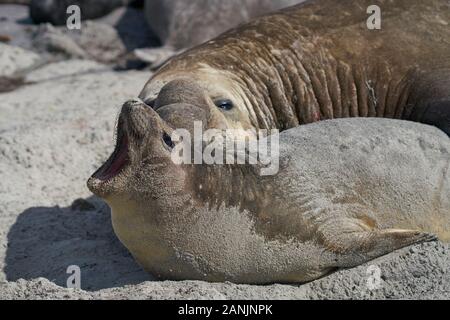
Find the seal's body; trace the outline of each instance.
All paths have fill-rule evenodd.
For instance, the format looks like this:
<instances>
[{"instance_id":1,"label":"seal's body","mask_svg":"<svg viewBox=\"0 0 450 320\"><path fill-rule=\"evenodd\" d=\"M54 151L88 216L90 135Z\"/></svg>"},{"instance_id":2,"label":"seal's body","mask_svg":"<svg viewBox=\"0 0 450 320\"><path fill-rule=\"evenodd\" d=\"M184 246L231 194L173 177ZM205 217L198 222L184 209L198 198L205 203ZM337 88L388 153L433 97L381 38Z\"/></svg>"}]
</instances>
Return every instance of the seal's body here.
<instances>
[{"instance_id":1,"label":"seal's body","mask_svg":"<svg viewBox=\"0 0 450 320\"><path fill-rule=\"evenodd\" d=\"M106 164L95 173L87 184L93 192L106 200L111 208L114 229L119 238L146 270L164 279L192 279L246 283L300 282L312 280L336 268L354 266L407 245L435 239L434 234L446 241L450 240L450 139L437 128L412 122L384 119L339 119L302 126L282 132L280 136L279 173L271 176L260 176L261 165L177 165L171 160L175 144L170 138L173 129L152 109L140 102L129 102L124 105L119 119L117 148Z\"/></svg>"},{"instance_id":2,"label":"seal's body","mask_svg":"<svg viewBox=\"0 0 450 320\"><path fill-rule=\"evenodd\" d=\"M257 19L230 31L204 44L194 48L170 60L149 80L139 97L150 105L158 100L161 90L175 80L179 85L172 85L170 91L173 97L158 106L170 106L173 113L186 113L182 107L176 108L176 104L188 103L201 107L211 114L209 127L275 128L286 129L320 120L347 117L380 117L404 119L435 125L450 135L450 27L450 8L447 0L398 0L394 2L386 0L339 1L327 0L316 0L303 3ZM369 30L367 9L375 3L381 10L381 30ZM176 92L185 90L182 78L195 82L201 89L177 98ZM223 105L222 101L227 101L226 108L215 110Z\"/></svg>"}]
</instances>

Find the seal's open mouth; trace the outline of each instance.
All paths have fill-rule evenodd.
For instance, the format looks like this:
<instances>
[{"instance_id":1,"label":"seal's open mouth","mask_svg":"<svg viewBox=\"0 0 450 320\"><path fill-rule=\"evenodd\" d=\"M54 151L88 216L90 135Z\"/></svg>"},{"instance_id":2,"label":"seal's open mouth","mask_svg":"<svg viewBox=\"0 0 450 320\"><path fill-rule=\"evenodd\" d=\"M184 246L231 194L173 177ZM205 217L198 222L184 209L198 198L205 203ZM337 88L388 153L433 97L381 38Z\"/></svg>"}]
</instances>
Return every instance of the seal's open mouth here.
<instances>
[{"instance_id":1,"label":"seal's open mouth","mask_svg":"<svg viewBox=\"0 0 450 320\"><path fill-rule=\"evenodd\" d=\"M129 142L127 134L124 131L121 125L119 124L117 137L117 141L116 146L114 151L110 157L106 162L94 175L94 177L102 181L106 181L111 179L117 176L129 163Z\"/></svg>"},{"instance_id":2,"label":"seal's open mouth","mask_svg":"<svg viewBox=\"0 0 450 320\"><path fill-rule=\"evenodd\" d=\"M132 168L143 165L147 165L153 161L161 161L160 158L169 159L167 152L171 152L175 145L169 134L172 130L155 111L141 102L134 100L130 100L123 105L117 124L117 134L115 150L109 158L91 177L87 183L88 188L95 194L100 197L106 199L113 195L120 194L125 187L129 178L133 175Z\"/></svg>"}]
</instances>

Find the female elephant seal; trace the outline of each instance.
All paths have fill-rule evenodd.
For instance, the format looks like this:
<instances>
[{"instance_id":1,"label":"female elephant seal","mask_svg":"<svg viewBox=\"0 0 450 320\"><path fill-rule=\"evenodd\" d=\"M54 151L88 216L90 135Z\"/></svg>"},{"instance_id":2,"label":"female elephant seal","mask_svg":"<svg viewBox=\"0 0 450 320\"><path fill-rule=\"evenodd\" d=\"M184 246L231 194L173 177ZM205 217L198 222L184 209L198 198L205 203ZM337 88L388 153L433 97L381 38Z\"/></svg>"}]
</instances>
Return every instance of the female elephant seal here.
<instances>
[{"instance_id":1,"label":"female elephant seal","mask_svg":"<svg viewBox=\"0 0 450 320\"><path fill-rule=\"evenodd\" d=\"M230 31L204 44L194 48L170 60L150 79L140 94L140 98L157 109L166 108L165 114L181 114L177 118L186 121L193 117L183 106L189 104L202 108L208 112L208 127L274 128L285 129L320 120L347 117L379 117L405 119L435 125L450 135L450 57L449 53L450 37L450 8L447 0L359 0L316 0L306 2L257 19ZM375 4L381 8L381 30L369 30L367 26L367 8ZM172 122L173 127L181 127L177 122Z\"/></svg>"},{"instance_id":2,"label":"female elephant seal","mask_svg":"<svg viewBox=\"0 0 450 320\"><path fill-rule=\"evenodd\" d=\"M434 240L434 233L444 240L450 240L450 139L437 128L411 122L385 119L351 119L331 120L290 129L280 133L279 172L273 176L260 176L261 164L249 165L176 165L172 160L173 148L177 146L170 138L173 129L152 109L140 102L132 101L124 105L118 122L117 147L110 159L87 182L90 190L104 199L112 209L112 225L118 237L147 271L164 279L191 279L245 283L302 282L312 280L340 267L351 267L410 244Z\"/></svg>"}]
</instances>

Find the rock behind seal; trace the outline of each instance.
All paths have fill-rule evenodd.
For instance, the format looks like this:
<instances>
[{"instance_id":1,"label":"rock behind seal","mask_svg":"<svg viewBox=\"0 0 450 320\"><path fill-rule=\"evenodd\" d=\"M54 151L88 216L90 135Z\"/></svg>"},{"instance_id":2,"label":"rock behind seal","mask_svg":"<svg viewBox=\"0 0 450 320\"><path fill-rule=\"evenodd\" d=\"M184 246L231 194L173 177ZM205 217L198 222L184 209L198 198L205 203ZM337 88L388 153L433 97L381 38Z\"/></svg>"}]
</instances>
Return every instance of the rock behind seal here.
<instances>
[{"instance_id":1,"label":"rock behind seal","mask_svg":"<svg viewBox=\"0 0 450 320\"><path fill-rule=\"evenodd\" d=\"M296 4L305 1L303 0L194 0L145 0L145 10L147 21L151 28L160 39L163 44L176 50L191 47L213 38L221 33L253 18L269 12Z\"/></svg>"}]
</instances>

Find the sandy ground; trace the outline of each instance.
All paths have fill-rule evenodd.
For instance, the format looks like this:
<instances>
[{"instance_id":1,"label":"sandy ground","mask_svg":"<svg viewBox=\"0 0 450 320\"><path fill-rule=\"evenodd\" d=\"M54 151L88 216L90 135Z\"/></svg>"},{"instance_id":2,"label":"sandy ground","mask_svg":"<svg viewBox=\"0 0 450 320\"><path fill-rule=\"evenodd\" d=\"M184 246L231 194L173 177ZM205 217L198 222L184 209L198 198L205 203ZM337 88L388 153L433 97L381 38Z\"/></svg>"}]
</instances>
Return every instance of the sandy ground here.
<instances>
[{"instance_id":1,"label":"sandy ground","mask_svg":"<svg viewBox=\"0 0 450 320\"><path fill-rule=\"evenodd\" d=\"M13 92L0 94L0 298L11 299L263 299L376 298L413 299L450 298L450 246L437 242L418 245L398 251L356 268L338 271L326 277L304 285L281 285L259 286L235 285L230 283L216 284L188 281L180 282L156 281L139 267L112 232L109 209L103 202L90 194L85 185L87 178L102 162L113 148L113 132L115 120L122 103L136 95L150 76L150 72L138 71L118 72L96 62L75 60L48 65L27 75L34 83L20 88ZM71 264L81 267L81 290L66 289L67 269ZM380 281L371 282L370 265L378 266L380 273Z\"/></svg>"}]
</instances>

